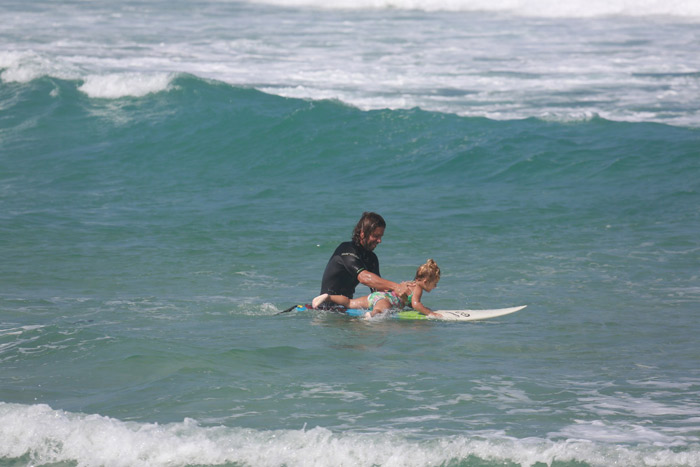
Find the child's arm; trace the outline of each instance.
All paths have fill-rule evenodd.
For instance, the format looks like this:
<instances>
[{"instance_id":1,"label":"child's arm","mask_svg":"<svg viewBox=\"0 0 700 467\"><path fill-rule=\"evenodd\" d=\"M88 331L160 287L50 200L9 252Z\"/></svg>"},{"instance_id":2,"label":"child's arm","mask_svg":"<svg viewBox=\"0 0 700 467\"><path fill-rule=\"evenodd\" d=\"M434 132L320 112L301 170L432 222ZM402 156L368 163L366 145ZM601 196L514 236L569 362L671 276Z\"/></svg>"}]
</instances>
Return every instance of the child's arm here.
<instances>
[{"instance_id":1,"label":"child's arm","mask_svg":"<svg viewBox=\"0 0 700 467\"><path fill-rule=\"evenodd\" d=\"M441 317L441 315L432 311L431 309L423 305L421 301L423 290L419 285L415 285L413 289L413 293L412 298L410 305L414 310L418 311L423 314L428 316L432 316Z\"/></svg>"}]
</instances>

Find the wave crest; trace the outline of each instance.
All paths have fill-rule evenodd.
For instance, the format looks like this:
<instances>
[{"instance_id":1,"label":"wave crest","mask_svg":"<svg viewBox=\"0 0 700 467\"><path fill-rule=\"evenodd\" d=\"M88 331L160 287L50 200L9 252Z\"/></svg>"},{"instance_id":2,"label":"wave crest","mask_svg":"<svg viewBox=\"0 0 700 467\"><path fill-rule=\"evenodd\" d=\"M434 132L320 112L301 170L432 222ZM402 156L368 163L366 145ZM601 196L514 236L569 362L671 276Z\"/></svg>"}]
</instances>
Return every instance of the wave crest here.
<instances>
[{"instance_id":1,"label":"wave crest","mask_svg":"<svg viewBox=\"0 0 700 467\"><path fill-rule=\"evenodd\" d=\"M175 75L171 73L111 73L113 74L95 75L90 75L85 78L84 82L78 89L93 98L103 98L112 99L129 96L134 97L142 97L148 94L164 91L169 89Z\"/></svg>"},{"instance_id":2,"label":"wave crest","mask_svg":"<svg viewBox=\"0 0 700 467\"><path fill-rule=\"evenodd\" d=\"M43 404L27 406L0 402L0 460L27 458L34 464L76 462L80 465L142 466L177 465L213 465L229 463L262 466L356 465L409 466L440 465L477 458L482 460L481 465L501 465L507 462L529 467L541 463L550 465L554 462L581 462L593 465L696 465L700 454L696 448L679 453L667 447L614 445L584 441L534 438L516 439L499 432L483 432L418 441L414 441L398 433L361 434L345 432L339 435L323 427L265 431L221 426L205 427L190 419L168 424L126 422L105 416L80 414L53 409Z\"/></svg>"},{"instance_id":3,"label":"wave crest","mask_svg":"<svg viewBox=\"0 0 700 467\"><path fill-rule=\"evenodd\" d=\"M662 15L684 17L700 17L700 3L693 0L683 0L672 2L661 0L572 0L565 2L558 0L502 0L498 1L488 0L337 0L330 3L324 0L249 0L253 3L268 4L287 7L306 7L326 9L351 9L355 10L376 9L388 9L434 11L495 12L531 17L593 17L617 15L628 16L645 16Z\"/></svg>"}]
</instances>

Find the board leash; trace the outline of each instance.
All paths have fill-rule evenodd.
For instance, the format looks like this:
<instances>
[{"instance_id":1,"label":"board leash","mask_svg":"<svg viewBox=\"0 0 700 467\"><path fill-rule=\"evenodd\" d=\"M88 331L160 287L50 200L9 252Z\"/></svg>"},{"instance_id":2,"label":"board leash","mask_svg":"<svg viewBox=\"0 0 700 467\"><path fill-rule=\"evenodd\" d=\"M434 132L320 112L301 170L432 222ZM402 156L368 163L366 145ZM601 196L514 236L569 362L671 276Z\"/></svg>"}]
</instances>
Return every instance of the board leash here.
<instances>
[{"instance_id":1,"label":"board leash","mask_svg":"<svg viewBox=\"0 0 700 467\"><path fill-rule=\"evenodd\" d=\"M298 306L296 305L294 305L290 307L289 308L279 312L274 315L279 315L284 313L291 312L293 310Z\"/></svg>"}]
</instances>

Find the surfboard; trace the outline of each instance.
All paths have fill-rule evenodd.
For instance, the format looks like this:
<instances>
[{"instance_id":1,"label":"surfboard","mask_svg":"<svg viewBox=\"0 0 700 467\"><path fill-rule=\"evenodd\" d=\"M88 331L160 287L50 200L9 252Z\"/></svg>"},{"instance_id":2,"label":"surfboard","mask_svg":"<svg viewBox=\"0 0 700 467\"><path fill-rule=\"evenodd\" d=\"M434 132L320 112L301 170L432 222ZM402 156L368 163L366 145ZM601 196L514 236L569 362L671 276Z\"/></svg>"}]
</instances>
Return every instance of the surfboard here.
<instances>
[{"instance_id":1,"label":"surfboard","mask_svg":"<svg viewBox=\"0 0 700 467\"><path fill-rule=\"evenodd\" d=\"M473 321L490 319L507 315L516 312L525 308L526 306L520 306L496 309L468 310L433 310L443 316L437 317L427 316L415 310L404 310L391 313L390 317L395 319L410 320L426 320L449 321ZM368 311L364 309L347 309L340 307L337 307L327 310L337 312L354 317L361 317ZM319 311L312 308L308 305L299 305L284 311Z\"/></svg>"}]
</instances>

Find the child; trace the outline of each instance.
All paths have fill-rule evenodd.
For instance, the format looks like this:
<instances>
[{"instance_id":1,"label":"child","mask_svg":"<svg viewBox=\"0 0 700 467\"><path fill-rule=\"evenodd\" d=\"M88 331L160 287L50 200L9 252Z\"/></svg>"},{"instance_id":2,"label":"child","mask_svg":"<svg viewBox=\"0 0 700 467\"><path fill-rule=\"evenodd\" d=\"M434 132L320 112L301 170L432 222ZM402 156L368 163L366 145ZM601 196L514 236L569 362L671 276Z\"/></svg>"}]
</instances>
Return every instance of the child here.
<instances>
[{"instance_id":1,"label":"child","mask_svg":"<svg viewBox=\"0 0 700 467\"><path fill-rule=\"evenodd\" d=\"M399 296L392 292L374 292L367 296L351 299L342 295L335 295L323 294L313 299L312 305L315 309L321 304L329 300L334 303L350 308L359 308L371 310L364 314L365 319L392 308L402 308L407 305L425 315L440 317L441 315L432 311L421 303L421 299L423 291L430 292L435 288L440 279L440 270L434 259L428 259L426 263L418 268L408 296Z\"/></svg>"}]
</instances>

